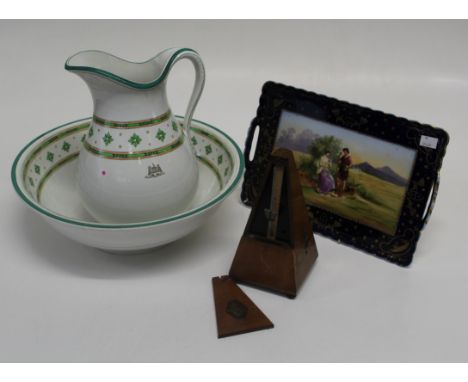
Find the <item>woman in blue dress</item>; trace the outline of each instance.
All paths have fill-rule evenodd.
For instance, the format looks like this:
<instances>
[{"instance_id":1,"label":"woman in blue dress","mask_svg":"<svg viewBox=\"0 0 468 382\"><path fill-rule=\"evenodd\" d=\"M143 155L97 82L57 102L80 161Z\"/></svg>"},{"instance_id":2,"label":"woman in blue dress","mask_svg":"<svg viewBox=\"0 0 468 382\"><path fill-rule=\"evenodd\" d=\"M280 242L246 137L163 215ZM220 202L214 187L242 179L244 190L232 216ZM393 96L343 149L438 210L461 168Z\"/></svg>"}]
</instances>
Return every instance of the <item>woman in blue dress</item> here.
<instances>
[{"instance_id":1,"label":"woman in blue dress","mask_svg":"<svg viewBox=\"0 0 468 382\"><path fill-rule=\"evenodd\" d=\"M331 192L335 189L335 182L333 177L330 172L331 166L330 152L326 152L319 160L319 167L317 171L318 175L319 184L318 185L318 189L319 193L323 194L327 194Z\"/></svg>"}]
</instances>

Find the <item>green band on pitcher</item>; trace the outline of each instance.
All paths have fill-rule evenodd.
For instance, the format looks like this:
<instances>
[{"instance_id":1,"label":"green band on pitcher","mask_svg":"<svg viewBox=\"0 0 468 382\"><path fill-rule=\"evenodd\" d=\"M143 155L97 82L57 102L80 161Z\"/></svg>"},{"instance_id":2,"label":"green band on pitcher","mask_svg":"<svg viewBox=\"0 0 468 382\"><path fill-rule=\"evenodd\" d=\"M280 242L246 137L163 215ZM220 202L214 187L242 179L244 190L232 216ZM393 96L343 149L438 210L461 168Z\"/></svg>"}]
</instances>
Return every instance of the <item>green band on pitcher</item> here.
<instances>
[{"instance_id":1,"label":"green band on pitcher","mask_svg":"<svg viewBox=\"0 0 468 382\"><path fill-rule=\"evenodd\" d=\"M111 151L101 150L91 145L86 141L83 142L83 145L86 150L95 155L103 157L107 159L123 160L127 160L142 159L166 154L174 150L183 144L184 140L184 135L181 135L178 139L168 145L150 150L141 151L135 152L117 152Z\"/></svg>"},{"instance_id":2,"label":"green band on pitcher","mask_svg":"<svg viewBox=\"0 0 468 382\"><path fill-rule=\"evenodd\" d=\"M113 128L128 129L141 127L145 127L159 124L169 119L171 114L170 109L168 111L161 115L154 118L144 120L124 122L114 121L104 119L95 115L93 117L93 122L100 125L109 127Z\"/></svg>"}]
</instances>

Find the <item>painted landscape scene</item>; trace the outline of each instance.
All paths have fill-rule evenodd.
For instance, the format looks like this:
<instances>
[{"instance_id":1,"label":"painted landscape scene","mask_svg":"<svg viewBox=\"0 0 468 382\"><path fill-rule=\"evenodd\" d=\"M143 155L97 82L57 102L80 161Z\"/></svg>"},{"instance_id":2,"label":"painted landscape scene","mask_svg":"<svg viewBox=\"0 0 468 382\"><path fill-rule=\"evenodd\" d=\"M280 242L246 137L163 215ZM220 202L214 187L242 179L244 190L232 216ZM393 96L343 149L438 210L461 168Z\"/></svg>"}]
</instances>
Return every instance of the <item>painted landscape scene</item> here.
<instances>
[{"instance_id":1,"label":"painted landscape scene","mask_svg":"<svg viewBox=\"0 0 468 382\"><path fill-rule=\"evenodd\" d=\"M332 212L345 218L370 227L390 235L395 235L400 214L414 162L416 151L407 148L295 113L283 111L281 117L274 147L283 147L292 151L299 171L300 179L306 203Z\"/></svg>"}]
</instances>

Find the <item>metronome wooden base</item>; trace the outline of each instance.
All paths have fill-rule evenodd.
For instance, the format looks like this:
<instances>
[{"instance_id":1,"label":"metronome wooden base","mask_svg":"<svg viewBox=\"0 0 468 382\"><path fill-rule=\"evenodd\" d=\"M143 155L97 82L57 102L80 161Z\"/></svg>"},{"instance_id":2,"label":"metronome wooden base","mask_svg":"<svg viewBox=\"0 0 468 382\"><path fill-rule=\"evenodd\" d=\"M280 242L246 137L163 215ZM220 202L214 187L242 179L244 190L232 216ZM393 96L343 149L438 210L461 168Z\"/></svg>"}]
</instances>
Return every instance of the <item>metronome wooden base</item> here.
<instances>
[{"instance_id":1,"label":"metronome wooden base","mask_svg":"<svg viewBox=\"0 0 468 382\"><path fill-rule=\"evenodd\" d=\"M316 259L317 255L315 248L306 249L293 248L288 245L266 241L254 236L244 236L239 243L238 249L230 270L229 275L236 282L250 285L275 292L286 296L292 298L296 297L299 289L313 265Z\"/></svg>"},{"instance_id":2,"label":"metronome wooden base","mask_svg":"<svg viewBox=\"0 0 468 382\"><path fill-rule=\"evenodd\" d=\"M307 211L293 155L288 149L278 149L273 153L269 167L267 171L261 191L253 207L243 235L238 246L229 274L236 282L249 284L270 290L291 297L295 297L307 274L316 260L318 254L313 234L311 221Z\"/></svg>"}]
</instances>

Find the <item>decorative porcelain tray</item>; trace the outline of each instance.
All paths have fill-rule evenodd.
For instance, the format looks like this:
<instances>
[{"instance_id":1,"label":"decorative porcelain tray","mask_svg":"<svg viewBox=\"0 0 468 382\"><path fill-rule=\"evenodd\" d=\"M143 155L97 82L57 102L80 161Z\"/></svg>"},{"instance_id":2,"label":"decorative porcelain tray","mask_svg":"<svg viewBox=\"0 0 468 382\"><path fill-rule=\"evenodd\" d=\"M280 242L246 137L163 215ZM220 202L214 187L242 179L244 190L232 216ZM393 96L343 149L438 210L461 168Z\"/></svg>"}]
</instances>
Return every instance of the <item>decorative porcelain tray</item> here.
<instances>
[{"instance_id":1,"label":"decorative porcelain tray","mask_svg":"<svg viewBox=\"0 0 468 382\"><path fill-rule=\"evenodd\" d=\"M236 143L226 134L218 129L201 121L193 120L191 125L192 143L197 156L200 176L196 193L188 208L176 215L156 220L127 224L103 224L95 221L86 211L80 201L76 187L77 158L84 138L89 126L90 117L59 126L37 137L21 150L14 162L12 169L12 182L19 196L58 231L71 239L90 246L114 252L125 252L138 251L156 247L178 239L190 233L203 223L208 217L233 190L239 182L244 170L243 155ZM176 117L181 124L182 118Z\"/></svg>"}]
</instances>

